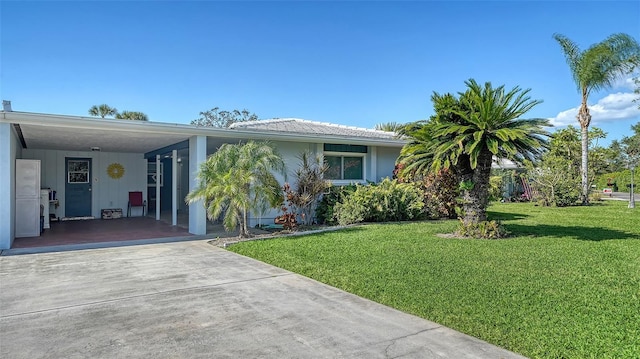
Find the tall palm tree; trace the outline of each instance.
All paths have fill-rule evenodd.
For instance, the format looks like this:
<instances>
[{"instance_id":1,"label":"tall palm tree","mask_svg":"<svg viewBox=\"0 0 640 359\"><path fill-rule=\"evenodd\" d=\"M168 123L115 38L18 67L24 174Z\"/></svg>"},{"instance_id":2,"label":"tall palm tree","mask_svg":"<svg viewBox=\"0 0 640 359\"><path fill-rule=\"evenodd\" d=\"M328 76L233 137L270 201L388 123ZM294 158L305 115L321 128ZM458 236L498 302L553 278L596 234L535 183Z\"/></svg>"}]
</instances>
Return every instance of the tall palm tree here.
<instances>
[{"instance_id":1,"label":"tall palm tree","mask_svg":"<svg viewBox=\"0 0 640 359\"><path fill-rule=\"evenodd\" d=\"M187 195L187 203L192 203L203 200L207 210L207 215L210 220L215 220L222 215L224 228L229 232L239 227L239 237L249 237L248 224L248 212L254 210L258 210L261 204L267 202L274 208L282 204L282 193L280 185L273 172L284 174L285 165L281 157L272 145L266 142L258 142L250 141L245 144L224 144L201 165L197 175L199 183L197 188Z\"/></svg>"},{"instance_id":2,"label":"tall palm tree","mask_svg":"<svg viewBox=\"0 0 640 359\"><path fill-rule=\"evenodd\" d=\"M485 221L489 195L489 179L493 155L499 158L508 158L517 162L535 159L547 146L546 137L550 135L542 127L551 125L547 119L519 119L523 115L540 102L527 96L529 91L516 87L507 92L503 86L495 88L488 82L481 86L474 79L465 82L468 89L457 98L450 94L440 95L436 93L432 96L436 115L427 121L408 126L403 134L411 140L402 150L399 162L404 165L403 171L436 173L442 168L451 168L460 182L463 200L463 220L465 224Z\"/></svg>"},{"instance_id":3,"label":"tall palm tree","mask_svg":"<svg viewBox=\"0 0 640 359\"><path fill-rule=\"evenodd\" d=\"M141 112L133 111L124 111L116 114L115 117L117 119L134 120L139 121L148 121L148 119L147 115Z\"/></svg>"},{"instance_id":4,"label":"tall palm tree","mask_svg":"<svg viewBox=\"0 0 640 359\"><path fill-rule=\"evenodd\" d=\"M588 204L588 195L589 191L588 178L588 128L591 122L591 116L588 105L588 97L591 91L610 88L618 77L632 71L634 67L640 65L640 46L637 41L627 34L619 33L610 36L602 42L593 45L582 52L577 44L562 34L553 34L554 38L562 48L573 78L581 94L581 103L577 116L581 129L581 170L582 188L581 199L583 204Z\"/></svg>"},{"instance_id":5,"label":"tall palm tree","mask_svg":"<svg viewBox=\"0 0 640 359\"><path fill-rule=\"evenodd\" d=\"M104 118L107 116L117 116L118 112L116 108L113 108L106 104L102 104L100 105L95 105L91 107L88 112L90 114L88 115Z\"/></svg>"}]
</instances>

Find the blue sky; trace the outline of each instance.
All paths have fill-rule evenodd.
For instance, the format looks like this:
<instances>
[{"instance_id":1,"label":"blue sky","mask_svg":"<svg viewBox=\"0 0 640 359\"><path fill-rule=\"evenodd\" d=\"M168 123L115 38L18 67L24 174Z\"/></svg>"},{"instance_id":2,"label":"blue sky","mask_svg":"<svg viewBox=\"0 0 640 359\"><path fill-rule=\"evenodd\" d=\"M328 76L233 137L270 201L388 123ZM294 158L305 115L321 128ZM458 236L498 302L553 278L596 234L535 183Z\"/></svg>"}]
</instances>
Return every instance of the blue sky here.
<instances>
[{"instance_id":1,"label":"blue sky","mask_svg":"<svg viewBox=\"0 0 640 359\"><path fill-rule=\"evenodd\" d=\"M577 123L571 110L579 106L580 98L553 33L564 34L585 48L617 32L625 32L640 40L640 1L536 2L514 1L330 2L223 2L85 1L59 2L1 1L0 97L12 101L14 110L86 116L91 105L105 103L122 110L143 111L152 121L186 123L198 117L198 113L216 106L226 110L247 108L261 118L290 117L369 128L384 122L407 122L428 118L432 113L431 94L464 91L466 79L513 87L531 88L531 97L545 101L526 116L550 118L559 126ZM591 95L589 103L594 105L594 125L609 132L608 141L624 136L640 118L630 80L622 78L615 88Z\"/></svg>"}]
</instances>

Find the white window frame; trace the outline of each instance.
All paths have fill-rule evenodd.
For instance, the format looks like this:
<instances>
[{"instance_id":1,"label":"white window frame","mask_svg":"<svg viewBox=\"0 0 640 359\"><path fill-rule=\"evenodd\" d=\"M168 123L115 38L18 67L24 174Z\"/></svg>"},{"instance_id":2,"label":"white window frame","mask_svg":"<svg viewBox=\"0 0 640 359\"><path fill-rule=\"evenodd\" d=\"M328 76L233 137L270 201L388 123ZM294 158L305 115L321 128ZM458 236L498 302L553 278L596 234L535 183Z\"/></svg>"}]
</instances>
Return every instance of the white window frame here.
<instances>
[{"instance_id":1,"label":"white window frame","mask_svg":"<svg viewBox=\"0 0 640 359\"><path fill-rule=\"evenodd\" d=\"M362 172L362 179L328 179L332 184L337 185L346 185L354 183L366 183L367 179L367 153L351 152L327 152L323 152L323 159L327 156L336 157L361 157L363 162ZM342 165L342 175L344 175L344 165Z\"/></svg>"}]
</instances>

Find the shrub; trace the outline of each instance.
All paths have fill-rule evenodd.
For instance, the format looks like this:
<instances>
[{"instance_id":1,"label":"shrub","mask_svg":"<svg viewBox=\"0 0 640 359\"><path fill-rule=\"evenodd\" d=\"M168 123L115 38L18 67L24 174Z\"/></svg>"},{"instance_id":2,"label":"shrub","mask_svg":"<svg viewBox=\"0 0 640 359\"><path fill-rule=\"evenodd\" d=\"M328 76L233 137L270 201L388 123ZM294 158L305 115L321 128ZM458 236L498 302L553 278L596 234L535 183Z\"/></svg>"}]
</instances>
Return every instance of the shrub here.
<instances>
[{"instance_id":1,"label":"shrub","mask_svg":"<svg viewBox=\"0 0 640 359\"><path fill-rule=\"evenodd\" d=\"M378 184L365 185L356 185L356 190L334 206L334 215L339 224L344 225L366 221L367 222L399 221L417 219L422 217L424 205L423 200L424 194L418 185L410 183L398 183L397 181L386 178Z\"/></svg>"},{"instance_id":2,"label":"shrub","mask_svg":"<svg viewBox=\"0 0 640 359\"><path fill-rule=\"evenodd\" d=\"M490 183L489 194L489 200L492 201L498 201L502 199L503 199L503 181L502 176L492 176L491 175L489 185Z\"/></svg>"},{"instance_id":3,"label":"shrub","mask_svg":"<svg viewBox=\"0 0 640 359\"><path fill-rule=\"evenodd\" d=\"M549 206L554 205L560 207L575 205L580 196L580 178L573 176L568 170L570 163L568 160L557 156L546 156L542 162L535 167L529 163L529 175L531 176L532 186L536 189L534 199L544 206Z\"/></svg>"},{"instance_id":4,"label":"shrub","mask_svg":"<svg viewBox=\"0 0 640 359\"><path fill-rule=\"evenodd\" d=\"M443 218L450 218L452 219L457 217L457 210L458 204L457 199L459 195L459 186L458 181L451 171L447 170L442 170L435 174L430 174L424 177L419 184L424 193L425 212L427 217L432 219Z\"/></svg>"},{"instance_id":5,"label":"shrub","mask_svg":"<svg viewBox=\"0 0 640 359\"><path fill-rule=\"evenodd\" d=\"M613 182L614 186L610 186L616 191L625 192L629 192L630 190L629 186L631 181L631 173L629 169L627 169L622 171L604 174L598 177L596 181L596 186L598 190L609 187L608 184L610 178ZM635 169L634 175L634 192L640 193L640 166Z\"/></svg>"},{"instance_id":6,"label":"shrub","mask_svg":"<svg viewBox=\"0 0 640 359\"><path fill-rule=\"evenodd\" d=\"M567 180L562 182L558 183L554 189L554 198L552 203L559 207L563 207L575 205L580 197L580 190L578 185L575 181Z\"/></svg>"},{"instance_id":7,"label":"shrub","mask_svg":"<svg viewBox=\"0 0 640 359\"><path fill-rule=\"evenodd\" d=\"M345 185L343 186L331 186L328 190L322 197L316 209L316 217L319 223L332 225L337 224L337 221L334 214L334 208L337 203L342 202L345 198L356 190L356 185Z\"/></svg>"},{"instance_id":8,"label":"shrub","mask_svg":"<svg viewBox=\"0 0 640 359\"><path fill-rule=\"evenodd\" d=\"M495 239L504 238L508 236L509 234L500 222L494 221L496 220L491 221L471 222L466 224L461 220L456 233L458 235L464 237L487 239Z\"/></svg>"}]
</instances>

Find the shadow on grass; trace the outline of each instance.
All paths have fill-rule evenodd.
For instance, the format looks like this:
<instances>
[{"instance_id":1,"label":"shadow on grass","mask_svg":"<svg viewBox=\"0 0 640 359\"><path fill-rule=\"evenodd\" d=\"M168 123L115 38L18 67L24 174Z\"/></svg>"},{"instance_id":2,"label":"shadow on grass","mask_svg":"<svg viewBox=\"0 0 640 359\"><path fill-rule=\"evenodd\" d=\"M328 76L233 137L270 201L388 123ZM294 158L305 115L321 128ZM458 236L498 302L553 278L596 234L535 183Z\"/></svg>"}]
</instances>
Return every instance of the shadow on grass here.
<instances>
[{"instance_id":1,"label":"shadow on grass","mask_svg":"<svg viewBox=\"0 0 640 359\"><path fill-rule=\"evenodd\" d=\"M514 235L519 236L533 235L534 236L546 236L565 237L580 240L596 241L609 240L632 239L640 240L640 237L636 234L611 229L592 227L570 226L544 225L545 224L533 225L511 224L507 224L505 228Z\"/></svg>"},{"instance_id":2,"label":"shadow on grass","mask_svg":"<svg viewBox=\"0 0 640 359\"><path fill-rule=\"evenodd\" d=\"M529 215L517 213L498 212L492 211L488 210L490 211L487 211L488 219L491 220L503 221L504 220L514 220L523 219L529 217Z\"/></svg>"}]
</instances>

